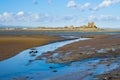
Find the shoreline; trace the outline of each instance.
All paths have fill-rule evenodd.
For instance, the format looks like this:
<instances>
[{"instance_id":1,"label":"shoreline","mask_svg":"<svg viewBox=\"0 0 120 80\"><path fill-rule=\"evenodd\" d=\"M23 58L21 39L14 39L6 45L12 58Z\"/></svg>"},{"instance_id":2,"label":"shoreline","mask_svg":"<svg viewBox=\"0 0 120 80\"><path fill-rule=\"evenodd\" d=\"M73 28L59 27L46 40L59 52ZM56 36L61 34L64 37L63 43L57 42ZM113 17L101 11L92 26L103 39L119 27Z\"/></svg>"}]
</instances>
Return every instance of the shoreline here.
<instances>
[{"instance_id":1,"label":"shoreline","mask_svg":"<svg viewBox=\"0 0 120 80\"><path fill-rule=\"evenodd\" d=\"M120 35L118 34L116 35L95 35L90 37L94 37L92 39L88 40L81 41L72 43L59 48L57 50L50 52L45 53L40 56L37 57L36 60L40 60L43 58L41 57L46 57L46 62L49 63L57 63L68 64L74 62L80 61L88 59L96 58L100 58L104 60L100 60L99 65L101 64L102 66L102 64L108 66L106 67L110 67L113 63L114 65L115 61L119 61L120 60L119 56L120 58ZM106 73L103 73L98 75L94 75L93 78L102 80L100 79L109 80L119 80L120 78L120 63L117 63L117 64L119 67L114 68L116 69L112 69ZM97 65L94 65L94 67L95 69ZM85 37L84 35L83 37Z\"/></svg>"},{"instance_id":2,"label":"shoreline","mask_svg":"<svg viewBox=\"0 0 120 80\"><path fill-rule=\"evenodd\" d=\"M17 35L11 34L7 35L9 34L5 35L1 35L0 33L0 46L1 44L0 49L1 49L0 52L0 61L4 60L5 59L9 58L18 54L20 54L18 53L26 49L30 48L44 45L48 44L52 42L64 40L62 38L58 36L54 36L40 35L41 34L37 35L39 34L27 35L19 35L21 34Z\"/></svg>"},{"instance_id":3,"label":"shoreline","mask_svg":"<svg viewBox=\"0 0 120 80\"><path fill-rule=\"evenodd\" d=\"M5 34L0 34L0 40L1 38L0 43L1 45L0 50L1 48L0 53L1 53L0 56L1 54L0 60L4 60L5 59L11 57L24 50L30 48L44 45L56 42L66 41L68 40L77 39L75 38L66 38L66 39L62 37L59 36L61 35L56 36L52 36L37 34L31 34L33 35L29 34L24 35L22 34L9 34L11 35ZM76 35L74 36L85 38L93 38L92 40L84 41L80 42L83 44L85 43L89 43L89 41L91 41L92 44L89 45L95 45L95 43L92 43L94 42L92 41L97 39L98 41L99 42L101 41L99 40L98 39L104 39L111 36L115 36L113 35L108 34L110 35L103 34L99 35L100 34L93 34L95 35L87 34L89 35L84 34L86 35L81 36L83 35ZM69 47L68 48L64 47L66 48L62 47L65 49L62 51L66 51L67 52L68 49L69 51ZM68 46L75 46L77 45L72 45L75 43L68 45ZM5 57L5 58L2 56L7 56L9 55L9 57ZM27 45L27 47L22 45L23 44ZM65 53L66 52L61 52L63 53L61 54ZM56 50L56 51L58 50L59 53L59 49ZM118 34L117 34L115 35L120 35ZM10 52L12 54L9 54ZM40 43L39 41L40 39ZM62 50L62 48L60 49ZM52 54L51 52L50 54ZM87 47L87 44L86 45ZM96 46L95 47L96 49ZM72 48L71 49L72 51Z\"/></svg>"},{"instance_id":4,"label":"shoreline","mask_svg":"<svg viewBox=\"0 0 120 80\"><path fill-rule=\"evenodd\" d=\"M120 59L116 58L120 55L120 34L103 34L99 35L93 34L95 35L75 35L74 38L69 38L74 36L70 36L68 39L68 35L63 35L63 37L60 37L60 35L56 36L37 35L4 35L0 35L0 43L3 37L3 41L7 42L6 44L10 45L9 47L8 51L9 49L10 51L10 47L15 49L20 47L11 47L12 46L17 46L15 45L11 45L10 44L12 41L12 44L14 43L18 45L25 43L22 46L26 45L25 42L32 44L33 47L33 45L38 45L38 42L36 43L33 42L35 41L39 41L39 40L43 41L43 42L47 40L48 43L41 44L41 45L52 44L50 43L65 41L75 39L78 37L79 38L91 38L91 39L80 41L65 45L66 46L60 47L54 51L49 52L51 51L45 52L48 54L41 54L41 56L37 55L33 61L38 60L42 60L40 59L46 58L46 62L49 63L55 63L60 64L58 63L67 64L67 62L69 66L69 63L80 61L95 58L101 58L101 60L97 63L100 65L104 64L109 67L112 63L113 65L113 61L116 61ZM95 75L94 73L94 77L97 78L103 78L103 80L106 76L106 74L104 75ZM95 68L97 65L97 64L92 66ZM13 56L15 56L10 54L11 58ZM6 46L2 47L4 48L8 47ZM30 45L29 46L29 48L32 48ZM2 43L1 43L2 45L4 44ZM111 73L113 73L112 71ZM108 75L107 77L109 77ZM21 42L22 41L24 42ZM20 44L19 43L20 41Z\"/></svg>"},{"instance_id":5,"label":"shoreline","mask_svg":"<svg viewBox=\"0 0 120 80\"><path fill-rule=\"evenodd\" d=\"M95 35L91 36L87 36L88 37L93 37L92 39L81 41L66 45L62 47L57 49L57 50L50 52L47 53L47 55L44 54L36 58L38 60L42 58L40 57L47 57L47 62L54 63L64 63L73 61L82 60L88 58L94 58L98 57L102 58L112 56L116 56L120 55L119 53L120 49L120 35ZM57 56L57 60L51 57L53 55L55 54L53 53L58 53L59 55ZM86 36L82 36L85 37L86 37Z\"/></svg>"},{"instance_id":6,"label":"shoreline","mask_svg":"<svg viewBox=\"0 0 120 80\"><path fill-rule=\"evenodd\" d=\"M18 29L14 30L10 30L0 29L0 31L17 31L15 32L20 31L31 31L29 32L35 31L48 32L120 32L120 29L113 29L115 30L109 29L97 30L98 29L93 30L95 29L91 30L93 29L85 29L81 30L77 29L79 30L69 29L64 29L66 30L62 29L20 29L16 30Z\"/></svg>"}]
</instances>

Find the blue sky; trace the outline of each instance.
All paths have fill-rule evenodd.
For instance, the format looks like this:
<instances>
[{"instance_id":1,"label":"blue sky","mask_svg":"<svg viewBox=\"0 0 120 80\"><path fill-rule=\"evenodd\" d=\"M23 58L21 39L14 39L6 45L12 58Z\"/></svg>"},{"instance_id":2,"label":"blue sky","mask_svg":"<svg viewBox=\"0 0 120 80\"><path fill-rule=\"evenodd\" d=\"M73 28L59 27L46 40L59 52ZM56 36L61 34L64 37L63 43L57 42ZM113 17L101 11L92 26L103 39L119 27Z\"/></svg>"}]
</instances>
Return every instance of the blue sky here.
<instances>
[{"instance_id":1,"label":"blue sky","mask_svg":"<svg viewBox=\"0 0 120 80\"><path fill-rule=\"evenodd\" d=\"M93 21L98 27L105 28L120 28L120 0L0 0L0 23L1 25L20 26L31 26L35 27L39 26L43 26L52 27L50 26L57 27L62 27L72 25L76 26L87 25L87 23Z\"/></svg>"}]
</instances>

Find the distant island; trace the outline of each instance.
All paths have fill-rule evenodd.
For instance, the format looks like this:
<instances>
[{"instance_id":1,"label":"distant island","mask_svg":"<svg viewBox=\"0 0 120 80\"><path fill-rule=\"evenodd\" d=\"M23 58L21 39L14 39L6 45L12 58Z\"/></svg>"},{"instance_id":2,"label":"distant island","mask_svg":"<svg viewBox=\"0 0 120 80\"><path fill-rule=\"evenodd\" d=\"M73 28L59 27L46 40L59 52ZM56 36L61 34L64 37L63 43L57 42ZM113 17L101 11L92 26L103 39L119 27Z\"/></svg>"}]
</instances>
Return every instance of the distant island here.
<instances>
[{"instance_id":1,"label":"distant island","mask_svg":"<svg viewBox=\"0 0 120 80\"><path fill-rule=\"evenodd\" d=\"M73 25L61 27L44 27L40 26L36 27L27 27L19 28L15 27L17 28L11 27L0 28L0 30L17 30L15 31L19 30L17 31L21 30L25 30L28 31L26 30L30 31L34 30L32 31L79 31L83 32L81 31L85 32L83 31L88 32L120 32L120 30L108 29L103 29L96 26L94 22L88 22L88 24L87 25L77 26L77 27Z\"/></svg>"},{"instance_id":2,"label":"distant island","mask_svg":"<svg viewBox=\"0 0 120 80\"><path fill-rule=\"evenodd\" d=\"M77 30L82 29L101 29L97 27L94 23L95 22L89 22L88 25L84 25L82 26L76 27L73 25L62 27L39 27L37 28L44 29L63 29L68 30L66 29L71 30L75 30L79 29Z\"/></svg>"}]
</instances>

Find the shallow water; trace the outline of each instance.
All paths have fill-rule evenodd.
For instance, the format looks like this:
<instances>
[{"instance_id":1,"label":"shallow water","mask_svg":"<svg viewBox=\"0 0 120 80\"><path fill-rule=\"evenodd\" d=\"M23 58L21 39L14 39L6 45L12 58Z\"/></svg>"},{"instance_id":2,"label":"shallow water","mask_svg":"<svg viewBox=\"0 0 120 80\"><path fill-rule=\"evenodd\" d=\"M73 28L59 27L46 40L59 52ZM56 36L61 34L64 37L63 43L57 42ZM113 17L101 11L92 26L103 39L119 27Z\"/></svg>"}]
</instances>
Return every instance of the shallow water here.
<instances>
[{"instance_id":1,"label":"shallow water","mask_svg":"<svg viewBox=\"0 0 120 80\"><path fill-rule=\"evenodd\" d=\"M38 34L51 35L86 35L90 34L88 35L97 34L120 34L120 32L75 32L73 31L71 32L67 31L69 32L65 31L67 32L63 31L50 32L48 31L0 31L0 34Z\"/></svg>"},{"instance_id":2,"label":"shallow water","mask_svg":"<svg viewBox=\"0 0 120 80\"><path fill-rule=\"evenodd\" d=\"M33 62L32 64L28 65L29 61L29 60L33 60L34 59L38 56L45 52L50 51L54 51L54 50L67 44L69 44L77 41L89 39L87 38L80 38L80 39L65 41L52 43L44 46L41 46L36 48L38 51L37 55L33 57L32 56L31 57L29 53L30 49L26 50L11 58L0 62L0 80L8 79L16 76L20 76L21 75L30 73L40 71L46 71L50 70L49 67L50 66L54 66L59 67L59 65L57 64L49 64L45 63L45 62L44 60L38 61Z\"/></svg>"},{"instance_id":3,"label":"shallow water","mask_svg":"<svg viewBox=\"0 0 120 80\"><path fill-rule=\"evenodd\" d=\"M36 56L30 56L29 52L30 50L31 49L26 50L11 58L0 62L0 80L10 80L14 78L19 78L21 80L25 79L30 80L57 80L55 79L59 78L59 80L66 80L62 77L67 74L72 74L72 76L69 76L67 79L69 80L69 78L73 78L78 79L76 78L85 75L88 70L92 74L85 77L84 80L93 80L93 76L99 74L105 73L118 67L119 67L118 63L120 63L120 60L117 60L113 62L110 66L108 66L105 64L100 64L98 63L102 60L106 61L106 59L102 59L98 58L88 59L80 61L73 62L68 64L62 64L46 63L45 60L37 60L29 64L29 60L34 60L35 58L43 53L50 51L54 51L54 50L67 44L69 44L77 41L89 39L90 38L82 38L78 39L72 40L67 41L57 42L42 46L38 47L36 47L36 49L38 52ZM73 74L74 72L78 72L80 75ZM53 67L52 69L49 67ZM94 66L95 64L95 68ZM57 72L54 72L55 71ZM83 72L85 73L82 73Z\"/></svg>"}]
</instances>

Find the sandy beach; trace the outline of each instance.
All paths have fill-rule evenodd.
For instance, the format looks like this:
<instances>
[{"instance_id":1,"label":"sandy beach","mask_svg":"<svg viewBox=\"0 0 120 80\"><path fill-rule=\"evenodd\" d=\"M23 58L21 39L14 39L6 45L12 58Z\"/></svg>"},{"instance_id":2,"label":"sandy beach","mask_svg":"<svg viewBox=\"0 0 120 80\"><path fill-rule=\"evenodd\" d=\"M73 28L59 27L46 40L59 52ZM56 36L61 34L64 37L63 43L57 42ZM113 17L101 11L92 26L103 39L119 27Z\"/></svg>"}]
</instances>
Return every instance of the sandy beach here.
<instances>
[{"instance_id":1,"label":"sandy beach","mask_svg":"<svg viewBox=\"0 0 120 80\"><path fill-rule=\"evenodd\" d=\"M39 46L47 44L51 42L52 42L62 39L60 37L54 36L39 35L0 35L0 60L3 60L8 58L11 57L15 56L15 55L24 50L30 48Z\"/></svg>"}]
</instances>

